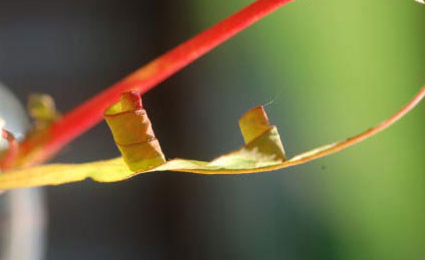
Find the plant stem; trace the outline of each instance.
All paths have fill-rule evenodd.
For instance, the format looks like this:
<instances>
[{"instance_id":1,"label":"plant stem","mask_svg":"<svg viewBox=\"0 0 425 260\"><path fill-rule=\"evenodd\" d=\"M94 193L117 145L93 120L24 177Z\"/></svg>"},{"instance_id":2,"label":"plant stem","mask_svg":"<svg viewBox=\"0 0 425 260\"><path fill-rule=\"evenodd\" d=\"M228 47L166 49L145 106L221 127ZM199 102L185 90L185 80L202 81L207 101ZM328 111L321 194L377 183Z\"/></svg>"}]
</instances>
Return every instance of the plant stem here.
<instances>
[{"instance_id":1,"label":"plant stem","mask_svg":"<svg viewBox=\"0 0 425 260\"><path fill-rule=\"evenodd\" d=\"M17 158L18 152L19 147L18 142L15 138L13 134L4 129L1 129L1 138L2 138L8 141L9 146L7 150L0 160L0 170L3 170L9 167L15 160Z\"/></svg>"},{"instance_id":2,"label":"plant stem","mask_svg":"<svg viewBox=\"0 0 425 260\"><path fill-rule=\"evenodd\" d=\"M236 34L280 7L294 0L258 0L194 37L173 49L167 53L152 61L89 100L76 107L50 126L43 135L45 136L36 138L30 137L21 144L21 151L20 158L26 157L21 163L25 165L31 165L44 162L56 154L61 148L80 135L98 123L103 119L103 113L107 107L118 100L122 92L136 90L143 94L160 83L164 80ZM36 153L38 154L29 156L27 155Z\"/></svg>"}]
</instances>

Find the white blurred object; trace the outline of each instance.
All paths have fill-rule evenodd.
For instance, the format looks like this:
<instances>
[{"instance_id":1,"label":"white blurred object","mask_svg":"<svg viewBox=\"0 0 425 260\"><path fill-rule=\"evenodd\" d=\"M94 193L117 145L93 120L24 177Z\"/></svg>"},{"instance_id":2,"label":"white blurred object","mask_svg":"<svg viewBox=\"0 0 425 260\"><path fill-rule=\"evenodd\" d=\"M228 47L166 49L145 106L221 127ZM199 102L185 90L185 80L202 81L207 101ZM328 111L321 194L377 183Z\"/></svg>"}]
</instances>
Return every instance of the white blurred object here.
<instances>
[{"instance_id":1,"label":"white blurred object","mask_svg":"<svg viewBox=\"0 0 425 260\"><path fill-rule=\"evenodd\" d=\"M40 260L43 256L45 237L45 211L43 190L40 188L29 188L16 190L7 191L0 195L0 260ZM0 116L5 122L4 129L10 131L19 139L23 137L28 126L28 119L25 110L13 94L9 91L0 83Z\"/></svg>"},{"instance_id":2,"label":"white blurred object","mask_svg":"<svg viewBox=\"0 0 425 260\"><path fill-rule=\"evenodd\" d=\"M417 2L423 4L425 4L425 0L414 0Z\"/></svg>"}]
</instances>

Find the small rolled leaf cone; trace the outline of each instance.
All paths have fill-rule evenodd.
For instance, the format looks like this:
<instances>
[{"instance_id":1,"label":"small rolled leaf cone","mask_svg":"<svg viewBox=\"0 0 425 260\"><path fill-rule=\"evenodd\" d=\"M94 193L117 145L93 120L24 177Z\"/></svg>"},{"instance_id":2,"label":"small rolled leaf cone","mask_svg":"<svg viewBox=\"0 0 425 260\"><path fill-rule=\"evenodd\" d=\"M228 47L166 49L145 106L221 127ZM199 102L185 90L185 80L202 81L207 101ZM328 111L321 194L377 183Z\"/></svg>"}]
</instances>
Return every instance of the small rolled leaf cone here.
<instances>
[{"instance_id":1,"label":"small rolled leaf cone","mask_svg":"<svg viewBox=\"0 0 425 260\"><path fill-rule=\"evenodd\" d=\"M239 125L245 144L245 149L249 150L256 149L257 153L264 157L273 158L272 160L283 162L287 160L285 153L284 147L277 129L275 125L270 125L269 120L263 106L258 106L251 109L244 114L239 120Z\"/></svg>"},{"instance_id":2,"label":"small rolled leaf cone","mask_svg":"<svg viewBox=\"0 0 425 260\"><path fill-rule=\"evenodd\" d=\"M114 140L126 163L132 171L144 171L162 164L166 161L161 149L159 142L156 138L150 121L145 110L143 108L141 98L138 92L131 92L122 93L121 100L110 107L105 112L105 119L111 130Z\"/></svg>"}]
</instances>

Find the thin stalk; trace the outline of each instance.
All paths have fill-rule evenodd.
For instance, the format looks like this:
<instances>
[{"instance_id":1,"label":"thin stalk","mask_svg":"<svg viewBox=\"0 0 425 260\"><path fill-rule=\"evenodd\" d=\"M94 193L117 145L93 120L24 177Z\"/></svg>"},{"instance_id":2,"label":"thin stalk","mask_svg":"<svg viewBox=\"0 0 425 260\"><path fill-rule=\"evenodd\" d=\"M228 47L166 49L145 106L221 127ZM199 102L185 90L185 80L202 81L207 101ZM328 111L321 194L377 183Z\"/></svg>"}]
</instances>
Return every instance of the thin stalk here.
<instances>
[{"instance_id":1,"label":"thin stalk","mask_svg":"<svg viewBox=\"0 0 425 260\"><path fill-rule=\"evenodd\" d=\"M20 164L30 165L44 162L56 154L61 148L80 135L98 123L103 119L103 113L107 107L118 100L122 92L136 90L143 94L186 66L236 34L277 9L294 0L258 0L194 37L154 60L142 67L120 81L73 109L56 122L51 125L42 136L30 137L21 144Z\"/></svg>"}]
</instances>

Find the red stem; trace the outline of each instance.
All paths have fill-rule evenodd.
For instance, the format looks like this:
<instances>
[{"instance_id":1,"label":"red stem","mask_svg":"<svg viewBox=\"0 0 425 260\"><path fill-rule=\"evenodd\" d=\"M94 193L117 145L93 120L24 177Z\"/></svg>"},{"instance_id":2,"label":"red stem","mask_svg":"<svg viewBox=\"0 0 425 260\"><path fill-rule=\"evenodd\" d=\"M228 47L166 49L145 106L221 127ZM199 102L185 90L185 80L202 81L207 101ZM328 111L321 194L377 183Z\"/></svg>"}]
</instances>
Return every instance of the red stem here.
<instances>
[{"instance_id":1,"label":"red stem","mask_svg":"<svg viewBox=\"0 0 425 260\"><path fill-rule=\"evenodd\" d=\"M18 151L19 147L18 142L15 138L13 134L4 129L1 129L1 138L2 138L8 141L8 145L9 145L8 149L4 155L1 159L0 164L0 169L5 169L7 168L14 162L18 155Z\"/></svg>"},{"instance_id":2,"label":"red stem","mask_svg":"<svg viewBox=\"0 0 425 260\"><path fill-rule=\"evenodd\" d=\"M22 152L21 156L25 156L38 147L37 156L27 159L25 164L31 164L40 163L50 158L65 145L98 123L103 119L103 113L108 106L119 99L120 93L128 91L135 90L139 91L143 94L160 83L164 80L225 41L236 34L270 13L293 0L258 0L182 44L137 70L128 76L79 106L64 115L64 117L53 124L46 133L48 135L47 140L43 138L38 139L30 138L22 143Z\"/></svg>"}]
</instances>

